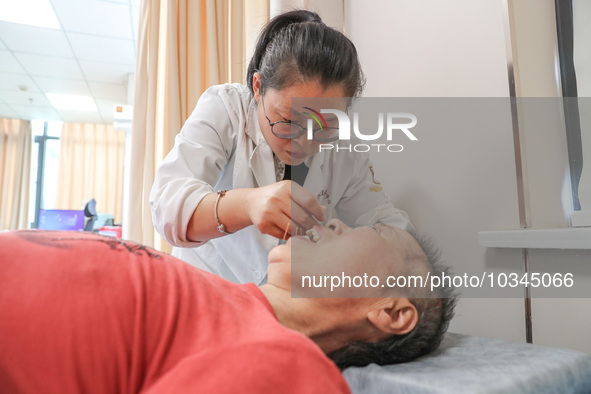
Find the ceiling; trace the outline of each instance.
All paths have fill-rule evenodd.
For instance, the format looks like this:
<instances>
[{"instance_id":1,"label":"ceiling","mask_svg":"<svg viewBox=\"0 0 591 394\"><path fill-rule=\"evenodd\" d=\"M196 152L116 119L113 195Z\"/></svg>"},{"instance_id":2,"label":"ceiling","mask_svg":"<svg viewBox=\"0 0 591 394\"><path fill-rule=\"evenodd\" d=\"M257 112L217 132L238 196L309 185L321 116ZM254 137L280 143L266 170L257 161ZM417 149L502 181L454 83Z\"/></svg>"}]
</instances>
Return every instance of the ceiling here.
<instances>
[{"instance_id":1,"label":"ceiling","mask_svg":"<svg viewBox=\"0 0 591 394\"><path fill-rule=\"evenodd\" d=\"M62 30L35 27L0 21L0 117L27 119L52 120L76 123L113 123L113 104L128 104L128 90L133 89L139 8L140 0L50 0ZM94 112L55 109L44 93L87 95L93 97L98 110Z\"/></svg>"}]
</instances>

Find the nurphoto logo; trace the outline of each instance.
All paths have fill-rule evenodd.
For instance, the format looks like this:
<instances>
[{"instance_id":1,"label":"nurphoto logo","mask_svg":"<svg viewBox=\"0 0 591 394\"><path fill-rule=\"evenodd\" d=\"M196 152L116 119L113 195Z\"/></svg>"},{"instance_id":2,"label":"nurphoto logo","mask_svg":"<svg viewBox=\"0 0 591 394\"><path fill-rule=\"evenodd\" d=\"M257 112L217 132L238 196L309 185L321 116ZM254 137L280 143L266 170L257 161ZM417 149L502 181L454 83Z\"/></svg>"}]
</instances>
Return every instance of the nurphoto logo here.
<instances>
[{"instance_id":1,"label":"nurphoto logo","mask_svg":"<svg viewBox=\"0 0 591 394\"><path fill-rule=\"evenodd\" d=\"M328 150L355 152L367 152L371 150L394 152L402 152L404 148L403 145L395 143L363 143L340 145L336 142L343 141L351 141L351 128L356 138L361 141L377 141L383 138L385 128L386 141L391 142L395 136L405 135L410 141L418 141L417 137L409 130L417 125L417 117L411 113L399 112L382 112L378 113L378 127L377 131L370 134L364 133L360 130L359 123L359 113L353 112L353 127L351 127L351 122L349 117L345 112L335 109L321 109L319 112L309 107L304 107L308 112L303 112L311 118L307 120L307 137L310 141L314 138L314 134L319 132L324 133L332 131L335 135L335 143L321 143L319 146L319 151ZM322 114L333 114L332 120L327 121ZM338 129L338 140L336 135Z\"/></svg>"}]
</instances>

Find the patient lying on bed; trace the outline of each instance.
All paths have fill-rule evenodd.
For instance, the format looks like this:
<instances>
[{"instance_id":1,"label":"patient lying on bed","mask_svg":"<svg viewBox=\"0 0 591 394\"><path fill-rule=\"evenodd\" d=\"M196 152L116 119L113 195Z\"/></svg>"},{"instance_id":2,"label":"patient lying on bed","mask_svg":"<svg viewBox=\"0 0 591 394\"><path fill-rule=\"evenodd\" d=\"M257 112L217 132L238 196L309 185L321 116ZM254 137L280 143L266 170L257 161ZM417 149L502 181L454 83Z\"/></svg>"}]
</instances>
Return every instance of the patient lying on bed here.
<instances>
[{"instance_id":1,"label":"patient lying on bed","mask_svg":"<svg viewBox=\"0 0 591 394\"><path fill-rule=\"evenodd\" d=\"M210 393L278 392L287 393L349 392L346 382L327 354L341 367L379 363L402 362L427 353L437 347L451 317L454 302L445 289L440 289L434 298L420 290L408 297L356 298L291 298L291 259L296 250L299 257L308 257L319 265L339 260L362 266L368 271L386 265L390 273L424 275L437 272L413 237L405 231L382 225L352 229L335 220L326 227L317 226L311 237L292 237L287 243L272 250L269 256L268 283L258 288L253 284L238 285L190 266L174 258L133 243L86 233L25 230L0 233L0 393L73 392L96 393L130 392L169 393L197 392Z\"/></svg>"}]
</instances>

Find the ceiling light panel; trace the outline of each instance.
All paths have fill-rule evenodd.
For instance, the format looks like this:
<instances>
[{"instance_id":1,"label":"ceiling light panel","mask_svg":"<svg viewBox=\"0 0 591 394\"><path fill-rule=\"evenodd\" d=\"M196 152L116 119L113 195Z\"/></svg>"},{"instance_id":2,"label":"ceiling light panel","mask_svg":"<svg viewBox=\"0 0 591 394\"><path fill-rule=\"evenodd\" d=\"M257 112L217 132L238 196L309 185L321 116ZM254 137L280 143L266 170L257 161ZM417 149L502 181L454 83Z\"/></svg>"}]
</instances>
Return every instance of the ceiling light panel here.
<instances>
[{"instance_id":1,"label":"ceiling light panel","mask_svg":"<svg viewBox=\"0 0 591 394\"><path fill-rule=\"evenodd\" d=\"M0 20L8 22L33 26L55 29L60 29L61 27L58 21L50 1L48 0L15 0L13 1L0 1Z\"/></svg>"},{"instance_id":2,"label":"ceiling light panel","mask_svg":"<svg viewBox=\"0 0 591 394\"><path fill-rule=\"evenodd\" d=\"M86 96L74 95L51 93L46 93L46 96L56 109L64 110L79 111L96 112L97 110L96 104L91 96Z\"/></svg>"}]
</instances>

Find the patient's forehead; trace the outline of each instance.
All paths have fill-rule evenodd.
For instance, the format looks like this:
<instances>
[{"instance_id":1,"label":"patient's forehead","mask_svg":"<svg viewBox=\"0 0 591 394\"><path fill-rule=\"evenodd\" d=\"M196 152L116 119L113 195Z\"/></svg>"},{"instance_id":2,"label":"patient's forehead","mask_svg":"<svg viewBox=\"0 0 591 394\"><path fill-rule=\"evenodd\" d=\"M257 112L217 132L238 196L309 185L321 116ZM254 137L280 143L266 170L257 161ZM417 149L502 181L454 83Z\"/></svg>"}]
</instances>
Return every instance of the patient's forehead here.
<instances>
[{"instance_id":1,"label":"patient's forehead","mask_svg":"<svg viewBox=\"0 0 591 394\"><path fill-rule=\"evenodd\" d=\"M398 250L403 250L409 253L414 253L423 252L416 240L411 234L404 230L384 223L377 223L374 227L390 246Z\"/></svg>"}]
</instances>

